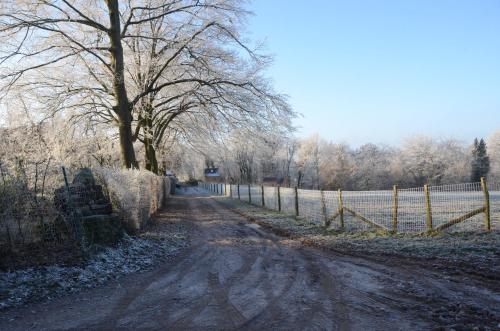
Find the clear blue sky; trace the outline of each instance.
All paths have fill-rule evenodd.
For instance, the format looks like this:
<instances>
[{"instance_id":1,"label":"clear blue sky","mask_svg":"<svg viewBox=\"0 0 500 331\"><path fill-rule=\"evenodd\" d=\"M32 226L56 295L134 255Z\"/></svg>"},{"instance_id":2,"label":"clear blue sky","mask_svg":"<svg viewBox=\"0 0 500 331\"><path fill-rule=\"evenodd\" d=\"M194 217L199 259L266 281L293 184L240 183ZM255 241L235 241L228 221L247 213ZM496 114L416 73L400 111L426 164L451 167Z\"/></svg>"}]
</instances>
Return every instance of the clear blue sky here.
<instances>
[{"instance_id":1,"label":"clear blue sky","mask_svg":"<svg viewBox=\"0 0 500 331\"><path fill-rule=\"evenodd\" d=\"M397 145L406 137L415 134L425 134L437 137L454 137L467 142L478 136L486 136L496 129L500 129L500 0L464 0L366 1L348 0L341 1L325 0L296 1L290 0L254 0L250 7L255 15L249 21L248 31L253 39L265 40L268 52L274 55L275 62L268 72L278 90L289 95L291 103L295 110L304 115L295 122L301 127L298 136L306 136L315 132L328 139L347 142L355 146L366 142L385 143Z\"/></svg>"}]
</instances>

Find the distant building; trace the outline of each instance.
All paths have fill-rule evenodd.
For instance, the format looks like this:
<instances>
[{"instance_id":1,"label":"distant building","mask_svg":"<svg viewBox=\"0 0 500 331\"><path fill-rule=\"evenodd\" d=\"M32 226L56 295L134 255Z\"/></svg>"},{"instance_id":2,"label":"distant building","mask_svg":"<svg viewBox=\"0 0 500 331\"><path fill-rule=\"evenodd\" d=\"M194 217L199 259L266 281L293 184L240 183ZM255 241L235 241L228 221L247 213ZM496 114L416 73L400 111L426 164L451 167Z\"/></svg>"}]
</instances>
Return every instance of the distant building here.
<instances>
[{"instance_id":1,"label":"distant building","mask_svg":"<svg viewBox=\"0 0 500 331\"><path fill-rule=\"evenodd\" d=\"M222 182L223 179L222 178L219 171L219 168L211 167L209 168L205 168L204 172L205 182Z\"/></svg>"}]
</instances>

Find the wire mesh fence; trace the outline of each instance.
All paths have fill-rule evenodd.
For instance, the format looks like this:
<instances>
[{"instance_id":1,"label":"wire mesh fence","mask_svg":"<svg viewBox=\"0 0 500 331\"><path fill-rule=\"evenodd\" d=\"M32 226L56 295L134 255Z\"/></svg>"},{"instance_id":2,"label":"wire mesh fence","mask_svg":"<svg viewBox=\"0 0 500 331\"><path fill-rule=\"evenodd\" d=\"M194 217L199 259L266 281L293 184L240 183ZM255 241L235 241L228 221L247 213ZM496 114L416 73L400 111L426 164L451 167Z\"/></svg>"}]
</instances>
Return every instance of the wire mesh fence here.
<instances>
[{"instance_id":1,"label":"wire mesh fence","mask_svg":"<svg viewBox=\"0 0 500 331\"><path fill-rule=\"evenodd\" d=\"M415 233L431 231L472 231L488 229L500 230L500 183L493 183L489 185L483 182L435 186L427 186L415 188L372 191L322 191L270 186L244 185L230 185L231 197L273 210L303 218L319 226L352 232L377 230L404 233ZM214 192L214 185L202 183L203 188ZM239 189L240 195L236 194Z\"/></svg>"},{"instance_id":2,"label":"wire mesh fence","mask_svg":"<svg viewBox=\"0 0 500 331\"><path fill-rule=\"evenodd\" d=\"M260 186L250 186L249 191L250 189L251 201L251 202L253 205L262 206L262 187Z\"/></svg>"},{"instance_id":3,"label":"wire mesh fence","mask_svg":"<svg viewBox=\"0 0 500 331\"><path fill-rule=\"evenodd\" d=\"M277 191L278 189L279 188L275 187L264 186L264 197L265 207L274 210L279 210L278 201L278 195Z\"/></svg>"},{"instance_id":4,"label":"wire mesh fence","mask_svg":"<svg viewBox=\"0 0 500 331\"><path fill-rule=\"evenodd\" d=\"M496 182L498 183L493 183L489 188L490 207L491 219L491 225L492 229L500 229L500 182Z\"/></svg>"}]
</instances>

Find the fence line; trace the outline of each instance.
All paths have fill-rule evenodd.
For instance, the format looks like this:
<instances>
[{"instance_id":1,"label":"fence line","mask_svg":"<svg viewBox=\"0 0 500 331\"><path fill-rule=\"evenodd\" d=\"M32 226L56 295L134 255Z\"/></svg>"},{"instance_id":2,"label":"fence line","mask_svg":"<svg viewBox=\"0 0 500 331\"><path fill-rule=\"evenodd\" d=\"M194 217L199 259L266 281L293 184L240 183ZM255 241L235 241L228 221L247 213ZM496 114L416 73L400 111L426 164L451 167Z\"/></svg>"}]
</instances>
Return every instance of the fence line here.
<instances>
[{"instance_id":1,"label":"fence line","mask_svg":"<svg viewBox=\"0 0 500 331\"><path fill-rule=\"evenodd\" d=\"M481 182L434 186L426 185L422 187L403 189L394 186L392 190L366 191L333 191L311 190L274 186L250 185L215 183L200 183L201 187L219 195L223 195L269 209L304 218L313 223L332 229L348 231L370 231L377 230L396 233L408 233L438 231L500 230L500 184L496 183L488 185L483 177Z\"/></svg>"}]
</instances>

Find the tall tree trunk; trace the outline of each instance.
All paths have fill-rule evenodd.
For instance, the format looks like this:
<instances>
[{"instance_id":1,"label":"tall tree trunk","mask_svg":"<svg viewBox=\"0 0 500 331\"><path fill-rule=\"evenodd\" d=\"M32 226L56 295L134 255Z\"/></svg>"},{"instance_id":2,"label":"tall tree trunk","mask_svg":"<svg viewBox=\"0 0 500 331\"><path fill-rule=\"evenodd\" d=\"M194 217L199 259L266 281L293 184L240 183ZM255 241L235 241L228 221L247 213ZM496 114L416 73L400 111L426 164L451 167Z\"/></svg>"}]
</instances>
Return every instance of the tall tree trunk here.
<instances>
[{"instance_id":1,"label":"tall tree trunk","mask_svg":"<svg viewBox=\"0 0 500 331\"><path fill-rule=\"evenodd\" d=\"M146 169L156 174L160 174L159 173L158 163L156 155L156 151L150 139L145 139L144 143L145 151L145 159L146 163L145 165Z\"/></svg>"},{"instance_id":2,"label":"tall tree trunk","mask_svg":"<svg viewBox=\"0 0 500 331\"><path fill-rule=\"evenodd\" d=\"M119 130L121 155L123 164L126 168L138 168L138 164L136 160L133 144L132 127L132 110L128 98L124 80L124 59L121 38L121 29L118 0L106 0L109 12L110 24L110 30L109 34L111 45L111 65L113 69L113 88L115 100L114 110L118 117L119 121Z\"/></svg>"},{"instance_id":3,"label":"tall tree trunk","mask_svg":"<svg viewBox=\"0 0 500 331\"><path fill-rule=\"evenodd\" d=\"M143 137L143 142L145 153L145 168L150 171L156 174L159 174L159 168L157 159L156 154L155 141L156 137L154 133L153 122L152 118L153 114L153 108L151 104L148 104L142 107L144 119L143 117L142 121Z\"/></svg>"}]
</instances>

